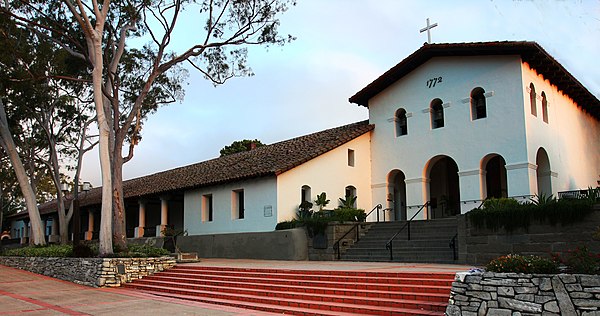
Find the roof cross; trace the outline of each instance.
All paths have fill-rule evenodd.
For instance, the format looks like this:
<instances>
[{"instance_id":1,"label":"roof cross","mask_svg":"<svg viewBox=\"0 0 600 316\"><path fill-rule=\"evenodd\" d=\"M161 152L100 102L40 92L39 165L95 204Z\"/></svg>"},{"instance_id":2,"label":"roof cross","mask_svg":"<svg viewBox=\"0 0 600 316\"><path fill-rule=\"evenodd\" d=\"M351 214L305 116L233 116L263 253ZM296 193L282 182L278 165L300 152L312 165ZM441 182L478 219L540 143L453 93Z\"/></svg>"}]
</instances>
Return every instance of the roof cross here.
<instances>
[{"instance_id":1,"label":"roof cross","mask_svg":"<svg viewBox=\"0 0 600 316\"><path fill-rule=\"evenodd\" d=\"M430 44L431 42L431 37L430 30L438 25L439 24L435 23L431 25L430 26L430 21L429 18L426 19L427 25L426 27L421 29L420 32L421 33L427 31L428 38L428 42L426 43Z\"/></svg>"}]
</instances>

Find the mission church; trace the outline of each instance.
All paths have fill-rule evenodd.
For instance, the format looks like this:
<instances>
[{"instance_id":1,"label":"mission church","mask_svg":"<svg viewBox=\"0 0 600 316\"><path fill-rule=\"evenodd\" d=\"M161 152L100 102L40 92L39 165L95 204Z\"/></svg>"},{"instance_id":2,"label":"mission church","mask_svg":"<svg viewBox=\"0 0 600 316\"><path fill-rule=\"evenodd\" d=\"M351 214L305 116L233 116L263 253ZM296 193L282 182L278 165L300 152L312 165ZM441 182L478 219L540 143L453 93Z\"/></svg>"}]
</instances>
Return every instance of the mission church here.
<instances>
[{"instance_id":1,"label":"mission church","mask_svg":"<svg viewBox=\"0 0 600 316\"><path fill-rule=\"evenodd\" d=\"M525 201L535 195L557 196L559 192L596 187L600 178L600 101L536 42L506 42L426 44L348 99L354 105L368 108L369 120L307 135L227 156L126 181L124 185L128 237L157 236L167 226L185 230L191 235L273 231L277 223L294 218L302 200L314 201L316 195L324 191L332 201L350 194L357 197L356 206L368 211L380 203L387 209L385 214L371 214L369 221L379 215L390 221L409 219L428 201L431 205L415 218L423 220L442 218L468 212L490 197L509 197ZM96 239L98 235L101 194L100 187L81 194L81 230L87 239ZM46 233L50 241L58 235L56 211L52 202L40 206L42 217L46 222ZM27 237L27 213L23 212L12 216L12 238Z\"/></svg>"}]
</instances>

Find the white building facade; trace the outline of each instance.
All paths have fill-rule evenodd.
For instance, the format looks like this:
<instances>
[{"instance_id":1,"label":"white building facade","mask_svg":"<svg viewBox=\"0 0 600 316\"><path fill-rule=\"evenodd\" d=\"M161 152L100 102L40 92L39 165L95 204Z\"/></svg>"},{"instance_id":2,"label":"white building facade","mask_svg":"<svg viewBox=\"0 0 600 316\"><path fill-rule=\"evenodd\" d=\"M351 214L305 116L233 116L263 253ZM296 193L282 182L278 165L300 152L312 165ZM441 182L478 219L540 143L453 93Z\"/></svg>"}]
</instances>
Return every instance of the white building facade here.
<instances>
[{"instance_id":1,"label":"white building facade","mask_svg":"<svg viewBox=\"0 0 600 316\"><path fill-rule=\"evenodd\" d=\"M466 212L478 206L486 197L511 197L525 200L535 195L556 196L557 192L597 186L600 175L600 130L597 99L592 95L537 44L528 42L499 42L464 44L427 44L351 98L351 102L368 107L370 123L375 125L371 143L373 201L385 201L393 209L396 220L410 218L428 201L433 205L415 217L425 219L444 217ZM579 98L576 102L568 93L579 94ZM543 72L530 65L535 62ZM562 81L553 82L554 77L560 77Z\"/></svg>"}]
</instances>

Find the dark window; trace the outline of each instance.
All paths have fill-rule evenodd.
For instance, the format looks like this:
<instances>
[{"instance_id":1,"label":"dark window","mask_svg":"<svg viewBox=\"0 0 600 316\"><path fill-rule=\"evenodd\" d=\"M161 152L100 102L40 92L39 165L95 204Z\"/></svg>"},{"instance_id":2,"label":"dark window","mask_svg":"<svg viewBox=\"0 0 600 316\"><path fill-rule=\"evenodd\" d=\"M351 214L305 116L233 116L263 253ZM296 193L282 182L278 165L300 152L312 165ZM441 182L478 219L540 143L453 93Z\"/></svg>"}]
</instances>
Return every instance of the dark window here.
<instances>
[{"instance_id":1,"label":"dark window","mask_svg":"<svg viewBox=\"0 0 600 316\"><path fill-rule=\"evenodd\" d=\"M245 215L244 202L244 191L242 190L240 190L236 192L237 198L237 204L238 218L240 219L244 219Z\"/></svg>"},{"instance_id":2,"label":"dark window","mask_svg":"<svg viewBox=\"0 0 600 316\"><path fill-rule=\"evenodd\" d=\"M396 111L395 117L396 127L396 137L402 136L403 135L407 135L407 120L406 111L401 108Z\"/></svg>"},{"instance_id":3,"label":"dark window","mask_svg":"<svg viewBox=\"0 0 600 316\"><path fill-rule=\"evenodd\" d=\"M213 221L213 199L212 195L204 195L203 198L203 221L209 221L209 222Z\"/></svg>"},{"instance_id":4,"label":"dark window","mask_svg":"<svg viewBox=\"0 0 600 316\"><path fill-rule=\"evenodd\" d=\"M530 83L530 97L531 113L532 115L537 116L537 112L536 97L535 87L533 83Z\"/></svg>"},{"instance_id":5,"label":"dark window","mask_svg":"<svg viewBox=\"0 0 600 316\"><path fill-rule=\"evenodd\" d=\"M311 190L310 186L306 185L303 185L301 189L301 203L305 201L310 202L311 202Z\"/></svg>"},{"instance_id":6,"label":"dark window","mask_svg":"<svg viewBox=\"0 0 600 316\"><path fill-rule=\"evenodd\" d=\"M483 88L479 87L473 89L471 93L471 112L473 120L479 119L487 117L486 100L484 94L485 92Z\"/></svg>"},{"instance_id":7,"label":"dark window","mask_svg":"<svg viewBox=\"0 0 600 316\"><path fill-rule=\"evenodd\" d=\"M351 149L348 149L348 166L354 167L355 161L355 151Z\"/></svg>"},{"instance_id":8,"label":"dark window","mask_svg":"<svg viewBox=\"0 0 600 316\"><path fill-rule=\"evenodd\" d=\"M444 127L444 113L443 104L442 100L438 98L433 100L430 105L431 125L433 130L434 129Z\"/></svg>"},{"instance_id":9,"label":"dark window","mask_svg":"<svg viewBox=\"0 0 600 316\"><path fill-rule=\"evenodd\" d=\"M542 92L541 96L542 98L542 111L543 121L546 123L548 123L548 107L547 100L545 92Z\"/></svg>"}]
</instances>

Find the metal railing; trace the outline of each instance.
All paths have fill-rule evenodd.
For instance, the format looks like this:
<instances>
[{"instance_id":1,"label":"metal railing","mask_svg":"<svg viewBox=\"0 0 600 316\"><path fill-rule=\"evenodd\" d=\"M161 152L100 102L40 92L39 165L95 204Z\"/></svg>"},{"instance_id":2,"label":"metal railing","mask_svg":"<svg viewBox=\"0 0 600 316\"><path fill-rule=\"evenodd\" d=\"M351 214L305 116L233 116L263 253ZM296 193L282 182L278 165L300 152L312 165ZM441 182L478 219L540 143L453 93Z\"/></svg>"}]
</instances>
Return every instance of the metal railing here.
<instances>
[{"instance_id":1,"label":"metal railing","mask_svg":"<svg viewBox=\"0 0 600 316\"><path fill-rule=\"evenodd\" d=\"M453 253L453 259L454 261L458 260L457 245L457 241L458 233L452 237L452 238L449 244L449 247L452 249Z\"/></svg>"},{"instance_id":2,"label":"metal railing","mask_svg":"<svg viewBox=\"0 0 600 316\"><path fill-rule=\"evenodd\" d=\"M341 259L340 245L341 241L353 231L356 231L356 236L354 241L356 242L360 240L360 225L364 223L365 222L358 222L340 238L334 243L333 248L337 255L337 260ZM383 206L381 204L377 204L365 217L365 219L375 211L377 210L377 222L379 222L379 214L382 209Z\"/></svg>"},{"instance_id":3,"label":"metal railing","mask_svg":"<svg viewBox=\"0 0 600 316\"><path fill-rule=\"evenodd\" d=\"M386 249L389 250L390 256L390 261L394 260L393 259L393 241L406 227L407 229L408 237L407 241L411 239L410 229L410 225L411 223L414 219L424 208L429 206L431 201L427 201L426 203L422 205L419 209L393 236L387 241L386 245Z\"/></svg>"}]
</instances>

